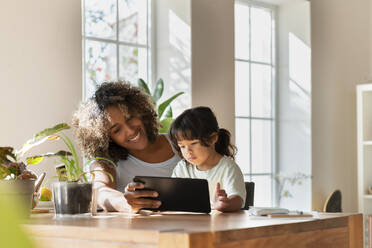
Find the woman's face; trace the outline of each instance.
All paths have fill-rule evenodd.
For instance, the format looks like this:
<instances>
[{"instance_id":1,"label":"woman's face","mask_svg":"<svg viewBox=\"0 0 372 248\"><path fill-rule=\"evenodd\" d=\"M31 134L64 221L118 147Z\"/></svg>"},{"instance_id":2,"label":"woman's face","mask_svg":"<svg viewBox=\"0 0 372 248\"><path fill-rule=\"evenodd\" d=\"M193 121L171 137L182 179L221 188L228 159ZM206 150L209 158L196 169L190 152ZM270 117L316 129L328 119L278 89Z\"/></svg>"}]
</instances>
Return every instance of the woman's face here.
<instances>
[{"instance_id":1,"label":"woman's face","mask_svg":"<svg viewBox=\"0 0 372 248\"><path fill-rule=\"evenodd\" d=\"M148 144L148 140L144 126L142 120L134 116L129 116L127 119L118 106L109 106L106 110L110 118L109 129L109 133L110 137L114 142L123 147L127 149L129 153L133 150L141 150L145 149Z\"/></svg>"}]
</instances>

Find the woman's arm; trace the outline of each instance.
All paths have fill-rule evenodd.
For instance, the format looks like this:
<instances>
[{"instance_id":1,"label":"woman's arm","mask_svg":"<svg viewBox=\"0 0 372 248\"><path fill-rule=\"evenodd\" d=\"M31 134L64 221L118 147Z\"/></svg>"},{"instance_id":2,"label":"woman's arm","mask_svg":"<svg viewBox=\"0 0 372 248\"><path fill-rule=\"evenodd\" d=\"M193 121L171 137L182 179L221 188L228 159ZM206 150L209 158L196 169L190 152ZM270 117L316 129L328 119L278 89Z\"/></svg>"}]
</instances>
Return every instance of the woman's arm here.
<instances>
[{"instance_id":1,"label":"woman's arm","mask_svg":"<svg viewBox=\"0 0 372 248\"><path fill-rule=\"evenodd\" d=\"M144 190L142 191L135 190L144 188L144 185L140 183L129 183L125 189L125 193L116 190L117 183L116 180L116 172L114 168L104 163L100 162L95 162L92 166L91 170L102 170L106 172L95 172L95 177L93 182L93 186L97 191L97 204L105 210L108 211L134 212L138 212L142 208L157 208L160 206L160 202L154 200L148 199L144 199L141 197L157 197L158 192ZM112 181L106 173L109 173L111 174L114 180Z\"/></svg>"},{"instance_id":2,"label":"woman's arm","mask_svg":"<svg viewBox=\"0 0 372 248\"><path fill-rule=\"evenodd\" d=\"M116 179L116 173L115 169L108 165L102 162L96 162L91 165L91 170L95 170L95 176L93 182L93 188L97 190L97 204L105 210L108 211L128 211L129 209L123 194L115 189L117 184ZM113 182L110 178L106 173L111 174L113 178ZM101 170L107 172L105 173L97 172L97 170Z\"/></svg>"}]
</instances>

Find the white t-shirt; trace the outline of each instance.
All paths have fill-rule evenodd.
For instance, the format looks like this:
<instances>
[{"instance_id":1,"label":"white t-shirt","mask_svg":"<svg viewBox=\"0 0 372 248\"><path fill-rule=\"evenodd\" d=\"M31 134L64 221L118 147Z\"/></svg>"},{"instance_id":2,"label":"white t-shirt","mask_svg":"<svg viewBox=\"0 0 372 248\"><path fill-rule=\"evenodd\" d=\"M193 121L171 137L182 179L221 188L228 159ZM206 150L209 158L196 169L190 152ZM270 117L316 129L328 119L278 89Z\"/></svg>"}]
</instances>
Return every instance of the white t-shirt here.
<instances>
[{"instance_id":1,"label":"white t-shirt","mask_svg":"<svg viewBox=\"0 0 372 248\"><path fill-rule=\"evenodd\" d=\"M127 160L119 160L117 163L116 173L117 185L117 190L123 192L124 192L126 187L128 183L132 182L135 176L151 176L166 177L170 177L174 168L181 159L178 155L177 151L171 146L174 153L173 157L163 162L159 163L148 163L141 160L129 154ZM168 141L171 145L168 135L165 135Z\"/></svg>"},{"instance_id":2,"label":"white t-shirt","mask_svg":"<svg viewBox=\"0 0 372 248\"><path fill-rule=\"evenodd\" d=\"M208 183L211 205L215 194L217 182L221 183L220 184L221 188L225 190L228 197L234 195L239 195L243 200L242 208L243 207L246 199L246 192L243 175L238 165L230 158L226 156L223 156L216 166L206 171L201 171L197 169L197 167L188 163L185 160L181 160L173 170L172 177L187 178L191 178L206 179Z\"/></svg>"}]
</instances>

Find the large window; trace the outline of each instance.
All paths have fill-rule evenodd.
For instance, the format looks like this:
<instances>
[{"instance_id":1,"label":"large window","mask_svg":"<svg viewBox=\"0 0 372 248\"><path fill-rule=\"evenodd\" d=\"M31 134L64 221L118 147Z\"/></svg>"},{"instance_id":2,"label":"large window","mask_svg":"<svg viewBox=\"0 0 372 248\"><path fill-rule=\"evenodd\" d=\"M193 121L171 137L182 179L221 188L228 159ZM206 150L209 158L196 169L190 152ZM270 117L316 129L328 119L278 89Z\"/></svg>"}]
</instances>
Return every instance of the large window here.
<instances>
[{"instance_id":1,"label":"large window","mask_svg":"<svg viewBox=\"0 0 372 248\"><path fill-rule=\"evenodd\" d=\"M151 0L83 0L83 31L84 59L84 98L89 97L94 91L96 86L104 81L121 79L136 84L138 77L142 78L149 82L151 78L151 12Z\"/></svg>"},{"instance_id":2,"label":"large window","mask_svg":"<svg viewBox=\"0 0 372 248\"><path fill-rule=\"evenodd\" d=\"M275 171L275 66L275 26L274 9L266 6L259 6L249 1L240 0L235 2L235 112L236 134L236 144L238 148L237 161L243 171L246 181L251 181L255 182L255 206L271 206L274 201L274 186L273 175Z\"/></svg>"}]
</instances>

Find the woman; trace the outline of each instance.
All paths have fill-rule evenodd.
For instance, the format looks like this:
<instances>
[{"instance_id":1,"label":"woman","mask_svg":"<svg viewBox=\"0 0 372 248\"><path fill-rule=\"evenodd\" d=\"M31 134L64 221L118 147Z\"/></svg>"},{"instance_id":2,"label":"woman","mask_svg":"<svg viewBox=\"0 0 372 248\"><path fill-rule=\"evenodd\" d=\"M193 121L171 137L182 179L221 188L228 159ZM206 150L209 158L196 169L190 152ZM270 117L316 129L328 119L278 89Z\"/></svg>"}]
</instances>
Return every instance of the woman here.
<instances>
[{"instance_id":1,"label":"woman","mask_svg":"<svg viewBox=\"0 0 372 248\"><path fill-rule=\"evenodd\" d=\"M100 169L111 174L115 180L111 181L109 176L104 173L96 173L93 186L98 189L97 201L99 206L108 211L131 211L136 212L142 208L158 208L162 202L142 197L156 197L158 192L143 190L135 190L144 188L143 184L131 182L135 175L150 176L171 176L172 170L180 159L168 139L168 135L162 135L158 133L159 122L151 98L139 88L123 82L110 82L101 84L92 98L80 105L73 118L73 124L76 128L75 135L83 152L85 157L108 157L117 163L118 167L114 168L102 162L95 162L90 169Z\"/></svg>"}]
</instances>

